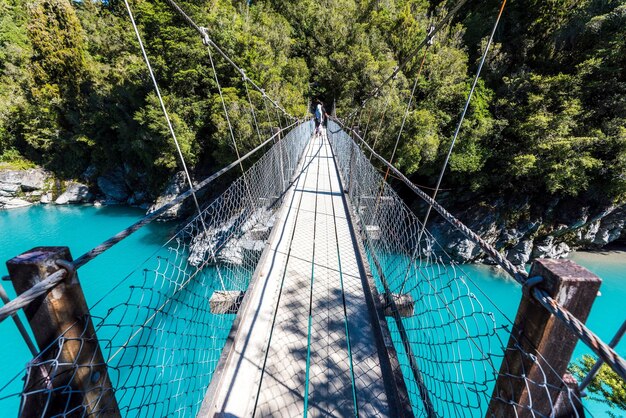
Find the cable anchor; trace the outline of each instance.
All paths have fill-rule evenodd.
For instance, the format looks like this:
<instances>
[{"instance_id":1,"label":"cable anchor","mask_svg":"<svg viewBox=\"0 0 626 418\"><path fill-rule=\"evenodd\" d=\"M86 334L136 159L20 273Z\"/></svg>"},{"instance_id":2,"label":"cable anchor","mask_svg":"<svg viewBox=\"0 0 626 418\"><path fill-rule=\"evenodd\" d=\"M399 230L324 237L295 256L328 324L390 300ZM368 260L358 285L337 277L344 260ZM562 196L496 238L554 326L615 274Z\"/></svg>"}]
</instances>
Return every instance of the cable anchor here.
<instances>
[{"instance_id":1,"label":"cable anchor","mask_svg":"<svg viewBox=\"0 0 626 418\"><path fill-rule=\"evenodd\" d=\"M202 38L202 41L205 46L209 46L211 41L209 36L207 28L203 27L200 27L201 34Z\"/></svg>"},{"instance_id":2,"label":"cable anchor","mask_svg":"<svg viewBox=\"0 0 626 418\"><path fill-rule=\"evenodd\" d=\"M539 276L535 276L530 278L529 278L523 283L522 287L522 291L524 295L528 297L532 297L532 289L544 281L543 277Z\"/></svg>"},{"instance_id":3,"label":"cable anchor","mask_svg":"<svg viewBox=\"0 0 626 418\"><path fill-rule=\"evenodd\" d=\"M431 24L428 30L427 39L427 44L428 46L432 46L434 42L434 36L433 34L435 30L435 26Z\"/></svg>"}]
</instances>

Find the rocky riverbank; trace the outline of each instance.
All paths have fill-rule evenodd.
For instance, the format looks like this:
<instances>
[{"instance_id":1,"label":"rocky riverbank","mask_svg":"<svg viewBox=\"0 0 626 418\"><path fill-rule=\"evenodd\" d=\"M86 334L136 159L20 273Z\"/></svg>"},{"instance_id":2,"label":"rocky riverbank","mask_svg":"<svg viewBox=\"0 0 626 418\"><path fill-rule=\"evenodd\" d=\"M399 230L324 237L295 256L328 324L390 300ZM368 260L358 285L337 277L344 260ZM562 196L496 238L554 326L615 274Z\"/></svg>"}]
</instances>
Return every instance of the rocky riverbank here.
<instances>
[{"instance_id":1,"label":"rocky riverbank","mask_svg":"<svg viewBox=\"0 0 626 418\"><path fill-rule=\"evenodd\" d=\"M513 264L522 265L535 258L565 258L574 249L598 250L614 242L626 242L626 204L608 206L592 209L583 205L553 202L544 210L537 210L538 215L533 215L527 203L518 205L497 201L492 204L472 205L462 211L453 211L466 225L507 256ZM122 166L99 175L92 169L86 171L81 181L58 179L51 173L41 168L34 168L26 170L0 170L0 209L9 209L28 206L36 203L51 204L124 204L143 207L149 211L156 210L186 189L186 183L182 172L175 175L165 187L161 195L155 198L140 190ZM429 225L430 231L448 254L458 261L465 263L474 262L493 263L478 247L442 220L434 220ZM166 212L162 219L178 219L190 209L178 205Z\"/></svg>"},{"instance_id":2,"label":"rocky riverbank","mask_svg":"<svg viewBox=\"0 0 626 418\"><path fill-rule=\"evenodd\" d=\"M123 168L119 167L99 175L95 175L95 168L88 169L80 180L60 179L50 172L42 168L34 168L23 170L16 170L10 169L0 170L0 209L13 209L39 203L46 204L79 204L83 203L106 204L123 204L147 207L152 200L150 196L139 188L131 187Z\"/></svg>"},{"instance_id":3,"label":"rocky riverbank","mask_svg":"<svg viewBox=\"0 0 626 418\"><path fill-rule=\"evenodd\" d=\"M489 243L505 254L508 260L517 265L522 265L536 258L566 258L571 251L578 249L587 250L597 250L616 242L626 242L626 204L614 205L594 209L584 206L567 205L567 210L560 207L556 202L548 207L541 216L532 216L527 204L513 209L500 201L492 205L483 204L469 208L457 214L464 223ZM478 246L455 230L443 220L437 220L428 227L435 238L454 259L464 263L473 262L494 263L482 252Z\"/></svg>"}]
</instances>

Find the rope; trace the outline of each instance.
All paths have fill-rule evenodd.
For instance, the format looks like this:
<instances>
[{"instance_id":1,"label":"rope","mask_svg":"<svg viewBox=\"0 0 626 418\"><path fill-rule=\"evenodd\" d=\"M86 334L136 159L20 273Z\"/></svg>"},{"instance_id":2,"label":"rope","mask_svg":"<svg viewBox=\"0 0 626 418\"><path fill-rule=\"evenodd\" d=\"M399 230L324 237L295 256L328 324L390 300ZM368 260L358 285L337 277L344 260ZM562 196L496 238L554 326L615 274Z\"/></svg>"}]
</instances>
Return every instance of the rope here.
<instances>
[{"instance_id":1,"label":"rope","mask_svg":"<svg viewBox=\"0 0 626 418\"><path fill-rule=\"evenodd\" d=\"M378 125L376 137L375 138L372 147L374 150L376 147L376 145L381 136L383 122L386 115L387 111L388 110L391 97L391 93L390 95L392 89L391 88L389 94L386 95L383 110L383 112ZM372 155L370 154L369 160L371 161ZM394 77L394 81L396 80Z\"/></svg>"},{"instance_id":2,"label":"rope","mask_svg":"<svg viewBox=\"0 0 626 418\"><path fill-rule=\"evenodd\" d=\"M588 374L579 385L578 390L582 393L586 387L590 384L600 370L601 367L604 362L600 357L596 362L590 370ZM617 345L623 336L626 331L626 321L624 321L612 339L609 343L609 347L613 348Z\"/></svg>"},{"instance_id":3,"label":"rope","mask_svg":"<svg viewBox=\"0 0 626 418\"><path fill-rule=\"evenodd\" d=\"M38 351L33 342L17 313L13 313L15 314L10 315L13 319L15 324L19 331L33 357L37 357ZM4 288L0 282L0 298L6 306L10 302L8 296ZM1 318L0 322L2 322Z\"/></svg>"},{"instance_id":4,"label":"rope","mask_svg":"<svg viewBox=\"0 0 626 418\"><path fill-rule=\"evenodd\" d=\"M433 200L435 200L437 196L439 188L445 172L455 144L462 126L464 120L483 67L501 17L507 0L503 0L496 20L491 33L476 74L459 121L456 128L455 132L442 168L433 195ZM433 205L429 205L428 209L423 222L423 226L425 229Z\"/></svg>"},{"instance_id":5,"label":"rope","mask_svg":"<svg viewBox=\"0 0 626 418\"><path fill-rule=\"evenodd\" d=\"M258 136L259 142L260 144L262 141L262 139L254 108L249 91L248 86L247 80L247 76L244 76L243 79L247 97L249 102L251 112L253 119L254 126Z\"/></svg>"},{"instance_id":6,"label":"rope","mask_svg":"<svg viewBox=\"0 0 626 418\"><path fill-rule=\"evenodd\" d=\"M83 266L93 259L141 228L154 220L171 208L180 203L192 195L192 192L197 192L256 153L277 137L281 132L277 132L261 144L237 160L208 177L193 188L179 195L174 199L158 209L150 213L137 222L76 259L73 264L77 269ZM296 121L284 129L289 129L297 123Z\"/></svg>"},{"instance_id":7,"label":"rope","mask_svg":"<svg viewBox=\"0 0 626 418\"><path fill-rule=\"evenodd\" d=\"M25 307L38 298L44 295L56 286L63 280L64 280L67 273L66 269L60 269L53 273L45 279L35 285L28 290L24 292L14 299L10 301L0 308L0 323L9 317L16 314L21 309Z\"/></svg>"},{"instance_id":8,"label":"rope","mask_svg":"<svg viewBox=\"0 0 626 418\"><path fill-rule=\"evenodd\" d=\"M522 286L528 279L528 274L523 270L516 267L494 247L479 236L413 183L397 169L381 156L374 151L354 130L348 128L340 121L336 119L341 126L351 131L364 147L372 153L381 163L390 168L391 172L396 176L415 193L427 203L431 205L442 217L466 237L481 247L482 250ZM597 355L605 361L621 377L626 380L626 361L574 316L544 291L535 287L530 294L543 306L560 320Z\"/></svg>"},{"instance_id":9,"label":"rope","mask_svg":"<svg viewBox=\"0 0 626 418\"><path fill-rule=\"evenodd\" d=\"M472 85L464 106L461 116L459 120L451 143L447 154L439 175L432 198L435 201L454 147L472 98L484 64L505 6L507 0L503 0L487 44L483 54ZM428 221L432 209L432 205L429 205L422 224L422 229L419 234L417 242L420 242ZM410 271L409 267L406 272L405 278L401 290L401 294L404 289ZM417 247L416 246L412 259L416 256ZM393 155L392 157L391 164L393 161Z\"/></svg>"},{"instance_id":10,"label":"rope","mask_svg":"<svg viewBox=\"0 0 626 418\"><path fill-rule=\"evenodd\" d=\"M427 52L430 45L430 43L424 51L420 65L412 88L407 106L402 120L400 129L391 155L390 162L392 165L396 154L397 150L409 112L410 111L414 96L421 72L423 68ZM383 181L381 188L380 194L377 201L377 208L380 199L384 192L384 188L386 184L389 174L389 168L387 168Z\"/></svg>"},{"instance_id":11,"label":"rope","mask_svg":"<svg viewBox=\"0 0 626 418\"><path fill-rule=\"evenodd\" d=\"M240 159L240 155L237 143L235 138L233 129L223 95L221 87L216 70L212 56L210 47L207 48L212 69L214 74L214 78L216 82L223 109L229 129L229 131L235 152L238 160ZM254 207L254 204L250 190L243 166L242 162L240 162L239 165L242 173L242 177L248 193L251 207Z\"/></svg>"}]
</instances>

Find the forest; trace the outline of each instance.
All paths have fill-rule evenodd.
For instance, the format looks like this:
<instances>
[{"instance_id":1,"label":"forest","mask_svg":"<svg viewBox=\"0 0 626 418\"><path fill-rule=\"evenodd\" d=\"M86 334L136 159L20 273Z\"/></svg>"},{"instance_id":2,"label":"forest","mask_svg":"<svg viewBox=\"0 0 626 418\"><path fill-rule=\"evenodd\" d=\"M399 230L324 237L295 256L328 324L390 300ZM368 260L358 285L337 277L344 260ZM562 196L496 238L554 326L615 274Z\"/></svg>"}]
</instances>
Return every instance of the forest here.
<instances>
[{"instance_id":1,"label":"forest","mask_svg":"<svg viewBox=\"0 0 626 418\"><path fill-rule=\"evenodd\" d=\"M467 2L424 51L414 52L431 26L441 20L456 2L417 0L248 0L180 1L181 5L223 50L291 114L300 118L310 117L309 102L318 98L341 119L369 98L357 121L376 150L389 159L422 57L424 61L394 164L419 184L434 185L499 7L500 1ZM531 0L507 4L453 154L443 186L466 199L519 195L542 202L548 198L571 199L601 206L626 201L626 2L622 0ZM80 178L86 170L101 172L124 165L132 183L156 195L170 176L181 167L122 1L0 0L0 164L6 167L42 166L64 178ZM209 173L235 159L207 48L198 36L163 0L133 0L131 4L187 163L198 173ZM242 153L259 143L249 112L249 98L257 110L261 132L287 122L267 106L261 94L249 87L227 62L213 52L213 61ZM409 62L376 98L369 96L403 60Z\"/></svg>"},{"instance_id":2,"label":"forest","mask_svg":"<svg viewBox=\"0 0 626 418\"><path fill-rule=\"evenodd\" d=\"M359 128L370 145L384 157L390 159L404 119L393 164L427 191L435 185L502 0L467 1L427 47L418 49L430 29L453 9L458 0L179 0L179 4L240 67L290 114L302 120L310 118L313 100L322 100L329 111ZM507 3L444 177L441 196L454 214L464 207L505 202L500 209L516 220L520 204L533 207L542 217L555 207L614 208L626 204L626 0L526 0ZM123 0L0 0L0 170L42 167L62 179L77 179L93 183L96 176L122 167L129 188L146 191L146 203L151 203L182 167L147 70ZM221 90L241 155L252 149L276 127L286 126L289 121L198 36L164 0L129 0L187 164L197 180L237 159L220 95ZM554 225L545 230L527 230L517 238L530 240L524 264L543 238L557 229ZM609 404L626 408L626 391L620 382L607 397ZM491 237L498 249L512 249L519 243ZM588 357L575 371L580 377L593 365ZM623 215L619 215L619 234L626 232ZM391 81L385 82L401 63L406 63ZM605 381L618 380L605 368Z\"/></svg>"}]
</instances>

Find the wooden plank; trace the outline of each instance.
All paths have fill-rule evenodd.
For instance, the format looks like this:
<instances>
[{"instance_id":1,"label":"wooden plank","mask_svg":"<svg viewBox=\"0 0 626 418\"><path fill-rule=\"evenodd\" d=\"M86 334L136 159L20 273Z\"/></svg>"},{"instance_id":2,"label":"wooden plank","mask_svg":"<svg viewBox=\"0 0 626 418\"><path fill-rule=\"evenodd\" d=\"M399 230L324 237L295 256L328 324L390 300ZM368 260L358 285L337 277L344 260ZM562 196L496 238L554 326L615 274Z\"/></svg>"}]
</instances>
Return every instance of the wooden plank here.
<instances>
[{"instance_id":1,"label":"wooden plank","mask_svg":"<svg viewBox=\"0 0 626 418\"><path fill-rule=\"evenodd\" d=\"M297 197L295 191L304 181L304 176L299 176L285 197L267 252L263 257L263 265L257 268L257 277L253 279L254 287L248 290L246 305L239 313L240 320L229 352L218 367L221 376L214 376L198 416L206 417L223 416L251 416L253 412L263 368L263 363L274 316L274 309L280 293L280 286L287 264L287 253L291 242L297 216ZM312 149L312 143L307 147L297 172L305 167Z\"/></svg>"},{"instance_id":2,"label":"wooden plank","mask_svg":"<svg viewBox=\"0 0 626 418\"><path fill-rule=\"evenodd\" d=\"M312 300L312 323L310 339L310 350L311 354L309 378L309 400L308 411L311 416L355 416L354 400L352 391L353 387L350 365L350 356L346 335L345 321L337 247L333 214L331 180L329 176L330 150L328 146L324 146L320 153L319 175L317 205L317 226L315 240L315 271L314 290Z\"/></svg>"},{"instance_id":3,"label":"wooden plank","mask_svg":"<svg viewBox=\"0 0 626 418\"><path fill-rule=\"evenodd\" d=\"M308 318L310 310L310 290L313 268L315 232L316 202L320 145L318 141L313 141L313 160L305 168L305 183L295 191L299 199L297 223L290 249L286 275L283 282L280 300L276 310L274 326L266 357L255 416L303 416L305 408L305 392L308 344Z\"/></svg>"},{"instance_id":4,"label":"wooden plank","mask_svg":"<svg viewBox=\"0 0 626 418\"><path fill-rule=\"evenodd\" d=\"M318 139L311 142L300 165L302 173L285 200L277 224L280 233L272 232L272 239L254 287L248 290L249 303L241 309L237 334L220 373L221 384L212 384L214 395L203 406L200 416L303 416L306 408L310 416L352 416L356 415L354 387L358 412L364 416L389 416L390 412L373 329L365 298L361 273L339 181L328 141Z\"/></svg>"},{"instance_id":5,"label":"wooden plank","mask_svg":"<svg viewBox=\"0 0 626 418\"><path fill-rule=\"evenodd\" d=\"M346 311L353 368L355 389L357 396L358 413L363 416L389 416L388 401L376 345L374 338L374 331L370 320L357 258L357 250L354 246L339 179L333 167L329 167L329 176L333 193L333 218L335 226L339 251Z\"/></svg>"}]
</instances>

